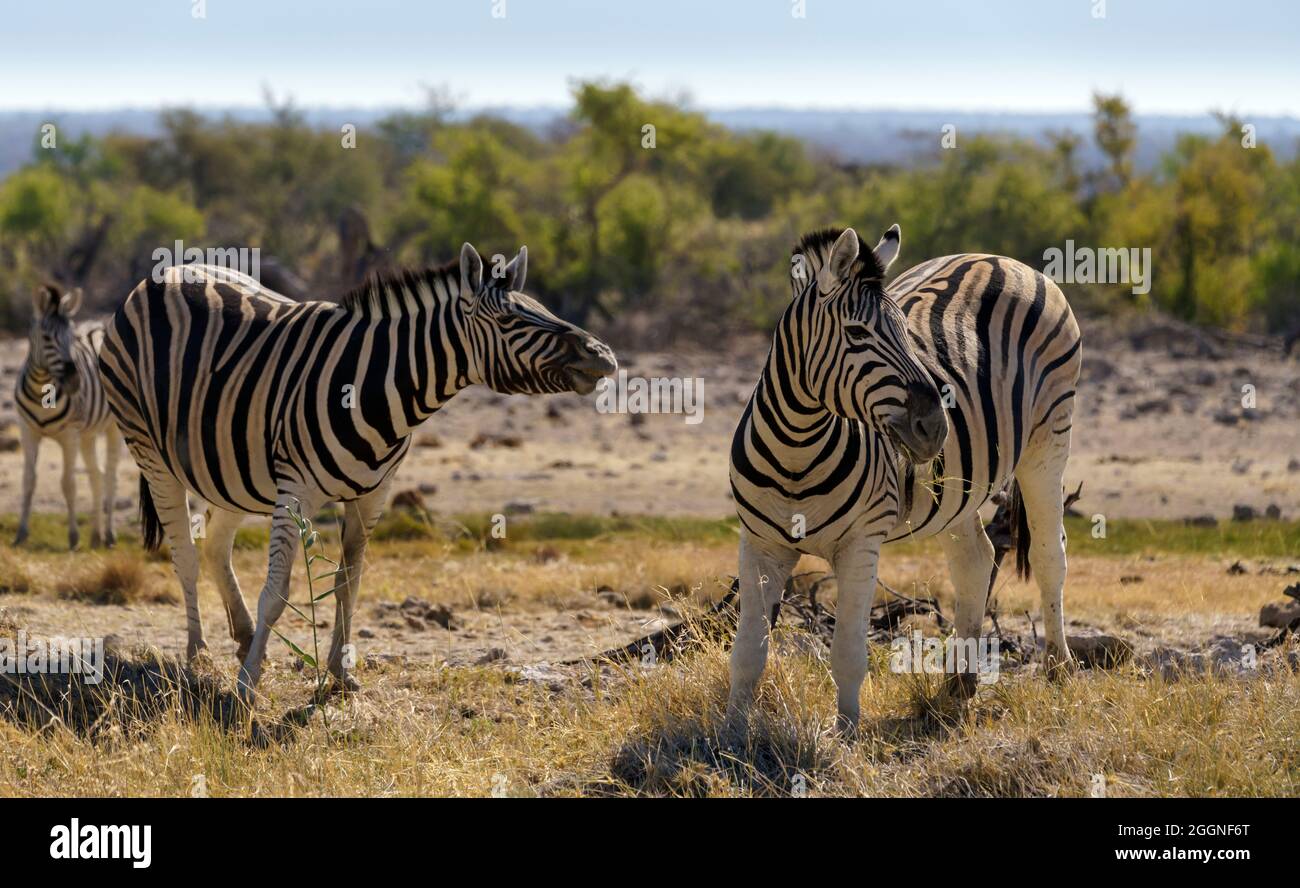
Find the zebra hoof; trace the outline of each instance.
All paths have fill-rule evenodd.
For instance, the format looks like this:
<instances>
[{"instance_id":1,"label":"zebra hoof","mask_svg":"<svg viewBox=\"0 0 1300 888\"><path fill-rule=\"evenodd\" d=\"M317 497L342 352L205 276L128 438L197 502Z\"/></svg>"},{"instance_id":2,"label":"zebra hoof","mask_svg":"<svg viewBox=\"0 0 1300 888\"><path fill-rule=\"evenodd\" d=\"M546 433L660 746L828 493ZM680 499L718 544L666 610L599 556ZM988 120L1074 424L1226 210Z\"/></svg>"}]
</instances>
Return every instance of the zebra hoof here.
<instances>
[{"instance_id":1,"label":"zebra hoof","mask_svg":"<svg viewBox=\"0 0 1300 888\"><path fill-rule=\"evenodd\" d=\"M79 532L74 530L70 532L68 537L69 543L69 549L70 551L78 549L80 538Z\"/></svg>"},{"instance_id":2,"label":"zebra hoof","mask_svg":"<svg viewBox=\"0 0 1300 888\"><path fill-rule=\"evenodd\" d=\"M102 536L97 532L91 534L90 543L90 547L93 549L103 548Z\"/></svg>"},{"instance_id":3,"label":"zebra hoof","mask_svg":"<svg viewBox=\"0 0 1300 888\"><path fill-rule=\"evenodd\" d=\"M839 739L847 743L852 743L858 739L860 732L860 713L856 712L850 713L841 712L836 716L835 732Z\"/></svg>"},{"instance_id":4,"label":"zebra hoof","mask_svg":"<svg viewBox=\"0 0 1300 888\"><path fill-rule=\"evenodd\" d=\"M350 675L332 676L330 683L319 696L318 702L359 693L361 689L360 683Z\"/></svg>"},{"instance_id":5,"label":"zebra hoof","mask_svg":"<svg viewBox=\"0 0 1300 888\"><path fill-rule=\"evenodd\" d=\"M22 546L27 541L29 534L27 529L23 528L18 531L14 539L13 544L15 547Z\"/></svg>"},{"instance_id":6,"label":"zebra hoof","mask_svg":"<svg viewBox=\"0 0 1300 888\"><path fill-rule=\"evenodd\" d=\"M1049 681L1056 683L1061 683L1078 671L1078 663L1067 650L1063 652L1055 651L1049 647L1044 654L1044 671Z\"/></svg>"},{"instance_id":7,"label":"zebra hoof","mask_svg":"<svg viewBox=\"0 0 1300 888\"><path fill-rule=\"evenodd\" d=\"M201 640L196 643L191 643L187 644L186 655L187 662L194 663L201 656L207 656L207 646L205 641Z\"/></svg>"},{"instance_id":8,"label":"zebra hoof","mask_svg":"<svg viewBox=\"0 0 1300 888\"><path fill-rule=\"evenodd\" d=\"M974 697L977 689L977 676L972 673L954 673L947 676L945 683L944 692L947 696L955 700L964 702Z\"/></svg>"},{"instance_id":9,"label":"zebra hoof","mask_svg":"<svg viewBox=\"0 0 1300 888\"><path fill-rule=\"evenodd\" d=\"M104 547L110 549L115 547L116 541L116 537L114 532L110 530L106 534L104 538Z\"/></svg>"}]
</instances>

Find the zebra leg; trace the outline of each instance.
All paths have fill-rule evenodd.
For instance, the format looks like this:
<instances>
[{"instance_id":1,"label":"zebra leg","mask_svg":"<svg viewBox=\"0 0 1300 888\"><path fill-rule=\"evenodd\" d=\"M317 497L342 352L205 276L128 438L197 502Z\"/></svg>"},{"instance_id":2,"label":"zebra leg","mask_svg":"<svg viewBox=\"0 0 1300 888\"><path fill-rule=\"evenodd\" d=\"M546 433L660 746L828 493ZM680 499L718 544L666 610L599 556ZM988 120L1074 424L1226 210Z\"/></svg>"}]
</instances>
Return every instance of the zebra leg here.
<instances>
[{"instance_id":1,"label":"zebra leg","mask_svg":"<svg viewBox=\"0 0 1300 888\"><path fill-rule=\"evenodd\" d=\"M15 547L21 545L27 540L29 533L29 522L36 480L38 452L42 437L28 422L24 421L21 425L21 443L24 461L21 508L18 526L14 542Z\"/></svg>"},{"instance_id":2,"label":"zebra leg","mask_svg":"<svg viewBox=\"0 0 1300 888\"><path fill-rule=\"evenodd\" d=\"M1066 432L1053 434L1032 453L1027 454L1015 471L1030 533L1029 562L1039 586L1046 641L1044 665L1049 678L1060 678L1074 667L1065 636L1063 609L1063 589L1067 568L1063 514L1062 482L1068 456L1070 435Z\"/></svg>"},{"instance_id":3,"label":"zebra leg","mask_svg":"<svg viewBox=\"0 0 1300 888\"><path fill-rule=\"evenodd\" d=\"M116 539L113 527L116 498L118 464L122 446L122 434L115 421L110 418L105 433L106 452L105 457L105 478L104 495L102 507L104 516L104 545L110 549L115 545Z\"/></svg>"},{"instance_id":4,"label":"zebra leg","mask_svg":"<svg viewBox=\"0 0 1300 888\"><path fill-rule=\"evenodd\" d=\"M951 579L956 595L956 616L955 621L956 643L968 646L981 635L989 585L994 563L994 550L979 515L975 513L940 535L941 543L948 565ZM968 699L976 692L978 663L967 663L968 669L951 675L947 683L948 693L959 699Z\"/></svg>"},{"instance_id":5,"label":"zebra leg","mask_svg":"<svg viewBox=\"0 0 1300 888\"><path fill-rule=\"evenodd\" d=\"M174 569L181 584L184 597L187 622L187 637L186 658L192 660L207 647L203 630L197 590L199 567L198 553L191 534L189 506L185 489L173 476L149 473L146 477L153 500L171 555Z\"/></svg>"},{"instance_id":6,"label":"zebra leg","mask_svg":"<svg viewBox=\"0 0 1300 888\"><path fill-rule=\"evenodd\" d=\"M874 536L847 538L834 558L833 568L837 584L836 620L830 655L832 674L837 690L837 730L848 740L857 735L860 715L860 689L868 669L868 619L876 588L879 551L883 536Z\"/></svg>"},{"instance_id":7,"label":"zebra leg","mask_svg":"<svg viewBox=\"0 0 1300 888\"><path fill-rule=\"evenodd\" d=\"M767 658L771 611L782 595L785 584L798 558L798 552L782 547L771 547L761 543L742 529L739 551L739 613L736 635L730 659L730 688L726 718L731 728L743 731L747 728L749 711Z\"/></svg>"},{"instance_id":8,"label":"zebra leg","mask_svg":"<svg viewBox=\"0 0 1300 888\"><path fill-rule=\"evenodd\" d=\"M338 577L334 589L336 605L336 617L328 663L329 671L334 678L336 688L348 691L357 691L361 687L348 671L355 656L350 644L351 623L358 596L368 538L379 518L386 502L390 484L385 484L358 500L345 504L344 508L342 573Z\"/></svg>"},{"instance_id":9,"label":"zebra leg","mask_svg":"<svg viewBox=\"0 0 1300 888\"><path fill-rule=\"evenodd\" d=\"M66 505L68 525L69 550L75 550L79 542L79 530L77 524L75 475L79 437L76 432L67 432L59 440L62 451L62 471L61 486Z\"/></svg>"},{"instance_id":10,"label":"zebra leg","mask_svg":"<svg viewBox=\"0 0 1300 888\"><path fill-rule=\"evenodd\" d=\"M90 544L92 548L99 548L103 543L103 526L102 497L103 481L98 462L96 451L96 434L90 431L82 432L79 443L81 456L85 465L91 491L91 516L92 530Z\"/></svg>"},{"instance_id":11,"label":"zebra leg","mask_svg":"<svg viewBox=\"0 0 1300 888\"><path fill-rule=\"evenodd\" d=\"M300 543L299 528L290 513L290 506L301 509L301 515L313 515L320 504L294 495L281 494L272 517L269 550L267 578L259 597L257 612L257 623L249 649L240 671L237 690L242 700L250 707L253 703L256 686L260 678L272 627L282 614L288 603L289 581Z\"/></svg>"},{"instance_id":12,"label":"zebra leg","mask_svg":"<svg viewBox=\"0 0 1300 888\"><path fill-rule=\"evenodd\" d=\"M215 583L223 599L231 638L238 643L236 656L241 664L248 654L253 635L253 625L251 616L243 599L237 577L233 569L232 558L234 537L245 516L242 514L212 507L202 551L203 564Z\"/></svg>"}]
</instances>

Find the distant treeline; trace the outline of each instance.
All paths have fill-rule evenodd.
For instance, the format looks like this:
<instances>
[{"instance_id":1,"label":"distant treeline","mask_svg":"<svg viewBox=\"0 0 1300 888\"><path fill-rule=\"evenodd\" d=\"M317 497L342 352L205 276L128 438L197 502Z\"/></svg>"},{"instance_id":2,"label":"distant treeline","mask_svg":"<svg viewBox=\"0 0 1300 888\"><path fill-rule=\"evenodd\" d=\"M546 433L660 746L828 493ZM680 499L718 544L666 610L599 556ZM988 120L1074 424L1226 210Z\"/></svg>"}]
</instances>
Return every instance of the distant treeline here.
<instances>
[{"instance_id":1,"label":"distant treeline","mask_svg":"<svg viewBox=\"0 0 1300 888\"><path fill-rule=\"evenodd\" d=\"M788 297L789 249L802 231L830 224L853 225L871 242L894 221L903 227L902 267L932 256L971 251L1007 254L1043 269L1045 251L1066 246L1152 250L1150 293L1135 295L1130 284L1065 285L1073 300L1095 311L1155 305L1187 321L1232 328L1282 332L1300 324L1300 155L1282 163L1246 122L1223 115L1221 136L1185 135L1152 173L1134 170L1135 127L1130 109L1120 96L1095 96L1092 133L1052 132L1045 141L937 131L929 148L913 134L908 141L926 154L906 167L850 165L787 135L732 131L671 103L647 100L626 84L583 83L575 87L572 114L543 134L486 114L466 120L435 103L420 113L396 113L351 133L312 127L292 105L273 104L269 123L212 120L185 109L164 112L160 136L120 134L66 139L35 133L32 161L0 183L0 324L18 329L27 318L30 289L43 277L83 286L92 307L110 309L150 270L159 247L260 247L263 269L312 298L335 298L363 273L385 264L426 265L451 259L468 238L486 255L530 247L529 289L561 313L578 321L636 316L646 336L713 336L727 329L769 326ZM1080 160L1085 139L1091 139L1106 163L1086 167Z\"/></svg>"}]
</instances>

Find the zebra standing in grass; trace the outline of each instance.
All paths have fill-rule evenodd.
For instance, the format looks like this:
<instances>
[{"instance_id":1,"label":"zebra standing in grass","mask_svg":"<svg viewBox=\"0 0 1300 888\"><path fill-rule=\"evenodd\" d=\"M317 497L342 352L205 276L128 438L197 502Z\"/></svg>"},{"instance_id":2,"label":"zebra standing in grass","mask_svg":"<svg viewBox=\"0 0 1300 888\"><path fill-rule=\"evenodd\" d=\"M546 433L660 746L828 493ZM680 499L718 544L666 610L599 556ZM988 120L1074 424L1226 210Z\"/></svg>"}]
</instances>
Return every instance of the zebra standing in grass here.
<instances>
[{"instance_id":1,"label":"zebra standing in grass","mask_svg":"<svg viewBox=\"0 0 1300 888\"><path fill-rule=\"evenodd\" d=\"M112 526L121 435L112 419L96 367L96 356L105 334L98 326L78 334L70 321L81 305L81 289L64 292L54 284L46 284L34 293L28 356L19 371L14 399L20 422L24 466L21 507L15 545L23 545L29 534L29 522L36 481L38 449L44 438L55 438L63 452L62 491L66 502L70 550L78 546L75 473L78 451L81 455L90 481L92 505L92 546L113 546L115 538ZM96 440L102 435L106 440L105 473L101 473L96 454Z\"/></svg>"},{"instance_id":2,"label":"zebra standing in grass","mask_svg":"<svg viewBox=\"0 0 1300 888\"><path fill-rule=\"evenodd\" d=\"M740 549L741 614L731 661L730 714L743 723L766 658L768 618L800 553L822 556L833 564L839 596L831 660L842 730L857 730L860 689L867 667L866 624L876 585L879 546L901 538L939 535L957 595L956 634L960 640L979 638L994 563L993 549L976 510L1013 479L1013 505L1019 515L1018 566L1037 573L1046 631L1046 664L1053 675L1072 666L1064 632L1062 593L1066 569L1061 493L1081 358L1079 329L1060 289L1043 275L1010 258L973 253L944 257L915 266L885 288L881 281L900 248L899 227L893 226L873 251L861 249L854 229L821 231L803 237L792 261L793 300L778 323L768 361L733 438L730 479L742 526ZM948 689L963 699L975 690L969 667L950 679Z\"/></svg>"},{"instance_id":3,"label":"zebra standing in grass","mask_svg":"<svg viewBox=\"0 0 1300 888\"><path fill-rule=\"evenodd\" d=\"M224 599L231 635L239 642L241 694L250 701L259 678L271 628L286 607L290 573L300 539L290 509L308 517L332 500L344 502L343 571L335 586L336 616L328 667L338 687L355 688L344 661L366 545L415 428L467 386L482 383L502 393L588 393L617 366L612 350L585 331L556 317L524 293L527 249L486 277L479 254L465 243L458 264L383 277L347 295L340 304L290 301L237 272L206 266L172 267L161 280L140 283L113 318L99 364L110 402L141 472L141 502L146 543L156 547L165 534L184 593L190 658L205 646L196 593L199 560L191 537L187 490L213 505L203 555ZM272 515L268 576L260 597L255 631L230 563L234 533L246 514Z\"/></svg>"}]
</instances>

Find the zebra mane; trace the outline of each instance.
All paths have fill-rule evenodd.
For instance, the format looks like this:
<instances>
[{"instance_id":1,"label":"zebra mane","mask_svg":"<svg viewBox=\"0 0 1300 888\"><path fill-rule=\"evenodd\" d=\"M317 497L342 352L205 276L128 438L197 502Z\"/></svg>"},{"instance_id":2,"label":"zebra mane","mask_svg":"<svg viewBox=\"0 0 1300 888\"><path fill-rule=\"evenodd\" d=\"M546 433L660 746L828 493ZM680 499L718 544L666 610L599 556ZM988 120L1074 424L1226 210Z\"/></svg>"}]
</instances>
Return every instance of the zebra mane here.
<instances>
[{"instance_id":1,"label":"zebra mane","mask_svg":"<svg viewBox=\"0 0 1300 888\"><path fill-rule=\"evenodd\" d=\"M833 245L846 229L831 226L818 229L803 235L793 250L794 254L801 254L811 266L814 274L821 269L829 258ZM869 245L860 239L860 247L858 256L851 269L851 273L855 279L880 280L884 278L885 270Z\"/></svg>"},{"instance_id":2,"label":"zebra mane","mask_svg":"<svg viewBox=\"0 0 1300 888\"><path fill-rule=\"evenodd\" d=\"M403 292L416 290L422 285L427 285L432 292L438 293L437 284L441 281L445 290L454 295L459 291L460 283L459 261L454 260L440 266L417 270L409 269L375 273L370 276L359 286L347 292L340 300L340 306L349 311L373 311L384 315L391 310L389 301L384 294L392 290Z\"/></svg>"}]
</instances>

